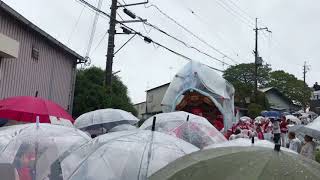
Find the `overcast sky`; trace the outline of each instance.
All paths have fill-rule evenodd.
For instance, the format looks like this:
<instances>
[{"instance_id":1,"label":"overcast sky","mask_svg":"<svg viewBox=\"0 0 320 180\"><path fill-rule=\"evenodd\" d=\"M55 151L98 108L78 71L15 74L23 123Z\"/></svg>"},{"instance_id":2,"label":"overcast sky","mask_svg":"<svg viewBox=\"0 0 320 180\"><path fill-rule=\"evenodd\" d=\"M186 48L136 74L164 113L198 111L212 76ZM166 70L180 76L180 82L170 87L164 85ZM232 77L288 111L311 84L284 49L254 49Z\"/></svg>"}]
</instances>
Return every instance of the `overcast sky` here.
<instances>
[{"instance_id":1,"label":"overcast sky","mask_svg":"<svg viewBox=\"0 0 320 180\"><path fill-rule=\"evenodd\" d=\"M254 36L253 26L255 17L259 17L259 24L262 28L266 26L271 30L272 34L260 32L259 45L260 54L267 63L271 64L274 70L281 69L293 74L302 79L302 67L305 60L311 67L306 79L310 87L316 81L320 81L320 51L318 50L320 42L320 25L318 21L320 14L320 0L314 0L177 0L151 0L148 5L155 4L168 15L213 46L234 59L240 63L254 61L253 51L254 47ZM79 53L84 56L87 49L94 13L76 0L2 0L24 16L57 39ZM140 37L136 37L115 56L113 71L122 71L118 74L128 87L131 99L135 103L145 101L145 90L169 82L175 73L186 64L186 60L151 44L146 44ZM153 7L146 8L142 5L128 8L138 15L147 19L151 23L180 39L230 64L234 63L198 40L164 16ZM130 26L157 41L198 61L220 69L224 69L228 66L222 64L194 51L148 27L144 27L140 22ZM90 55L93 65L105 68L105 58L107 46L107 36L102 39L108 28L108 19L100 16ZM130 36L120 34L116 39L116 48L120 47ZM102 10L108 12L112 0L104 0ZM119 8L120 15L125 19L129 19ZM99 0L86 0L96 5ZM140 0L125 0L126 3L135 2ZM101 40L101 46L97 46Z\"/></svg>"}]
</instances>

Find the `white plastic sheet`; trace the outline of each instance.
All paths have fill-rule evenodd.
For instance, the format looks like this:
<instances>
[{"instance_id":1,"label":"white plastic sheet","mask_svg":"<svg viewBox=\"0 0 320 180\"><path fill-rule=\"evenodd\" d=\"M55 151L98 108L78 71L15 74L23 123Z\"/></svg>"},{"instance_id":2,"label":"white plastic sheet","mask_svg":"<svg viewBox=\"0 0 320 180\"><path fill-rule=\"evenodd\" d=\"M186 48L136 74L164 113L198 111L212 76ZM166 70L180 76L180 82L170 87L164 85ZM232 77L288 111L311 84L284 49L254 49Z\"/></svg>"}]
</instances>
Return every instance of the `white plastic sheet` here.
<instances>
[{"instance_id":1,"label":"white plastic sheet","mask_svg":"<svg viewBox=\"0 0 320 180\"><path fill-rule=\"evenodd\" d=\"M98 110L86 113L77 118L74 124L77 128L85 130L88 128L102 127L106 129L107 131L112 128L118 125L123 124L134 124L136 123L140 120L130 113L119 109L101 109L99 110Z\"/></svg>"},{"instance_id":2,"label":"white plastic sheet","mask_svg":"<svg viewBox=\"0 0 320 180\"><path fill-rule=\"evenodd\" d=\"M141 125L140 129L151 129L153 122L154 117L156 118L155 131L162 132L171 135L186 141L196 146L201 149L207 146L212 144L219 143L227 141L225 137L212 125L208 121L208 120L202 117L191 114L186 112L178 111L179 112L164 113L158 114L149 118Z\"/></svg>"},{"instance_id":3,"label":"white plastic sheet","mask_svg":"<svg viewBox=\"0 0 320 180\"><path fill-rule=\"evenodd\" d=\"M181 140L165 134L144 130L138 130L134 131L125 131L106 134L98 137L89 143L77 150L73 152L68 156L62 160L61 164L63 172L64 179L77 180L81 179L92 180L144 180L158 170L178 158L198 150L199 149L188 143Z\"/></svg>"},{"instance_id":4,"label":"white plastic sheet","mask_svg":"<svg viewBox=\"0 0 320 180\"><path fill-rule=\"evenodd\" d=\"M162 101L162 106L163 112L170 112L175 111L176 106L182 98L183 95L186 91L193 90L206 96L210 98L222 114L224 116L224 120L225 130L226 130L232 127L232 123L235 121L234 112L234 87L223 78L219 75L214 70L207 66L198 62L191 61L185 66L176 74L169 87Z\"/></svg>"},{"instance_id":5,"label":"white plastic sheet","mask_svg":"<svg viewBox=\"0 0 320 180\"><path fill-rule=\"evenodd\" d=\"M4 164L8 163L12 165L18 173L21 179L28 179L29 177L35 180L51 179L60 180L59 172L61 171L61 167L57 166L54 166L54 162L56 162L60 156L67 152L79 147L90 140L91 138L81 131L76 129L48 124L40 124L38 128L35 124L27 124L5 128L0 134L1 140L5 136L10 138L6 141L1 141L0 144L1 150L0 155L1 157L0 164Z\"/></svg>"}]
</instances>

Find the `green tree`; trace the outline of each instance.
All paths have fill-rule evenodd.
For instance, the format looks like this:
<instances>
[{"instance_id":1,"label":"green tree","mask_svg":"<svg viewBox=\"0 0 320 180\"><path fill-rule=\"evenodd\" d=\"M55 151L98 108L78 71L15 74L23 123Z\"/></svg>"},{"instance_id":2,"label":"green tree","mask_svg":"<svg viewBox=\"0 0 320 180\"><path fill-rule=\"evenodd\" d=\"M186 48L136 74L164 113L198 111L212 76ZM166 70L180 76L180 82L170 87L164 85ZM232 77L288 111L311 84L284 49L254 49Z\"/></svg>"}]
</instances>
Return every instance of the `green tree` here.
<instances>
[{"instance_id":1,"label":"green tree","mask_svg":"<svg viewBox=\"0 0 320 180\"><path fill-rule=\"evenodd\" d=\"M294 75L288 73L281 70L277 71L274 71L270 73L270 79L268 83L267 82L266 87L272 87L276 88L290 99L297 103L298 103L303 106L308 106L310 102L311 93L311 89L301 80L297 79Z\"/></svg>"},{"instance_id":2,"label":"green tree","mask_svg":"<svg viewBox=\"0 0 320 180\"><path fill-rule=\"evenodd\" d=\"M230 67L224 72L223 77L231 83L234 87L236 92L235 95L236 101L236 105L243 106L247 105L246 104L246 98L250 98L252 100L254 99L253 95L255 85L254 72L254 67L255 69L254 63L251 63L247 64L240 64L233 66ZM260 86L264 86L268 83L269 79L269 75L271 71L270 65L266 64L266 65L259 66L258 70L258 74L257 78L259 87ZM264 108L268 108L268 103L267 103L264 95L260 94L258 94L258 99L256 103L260 105Z\"/></svg>"},{"instance_id":3,"label":"green tree","mask_svg":"<svg viewBox=\"0 0 320 180\"><path fill-rule=\"evenodd\" d=\"M137 113L131 102L130 98L128 96L128 92L127 88L117 76L113 76L112 87L112 95L108 95L105 87L104 82L105 71L100 68L96 67L91 67L87 69L77 70L77 76L75 88L73 115L77 117L84 113L95 110L99 109L108 108L113 108L120 109L137 114Z\"/></svg>"}]
</instances>

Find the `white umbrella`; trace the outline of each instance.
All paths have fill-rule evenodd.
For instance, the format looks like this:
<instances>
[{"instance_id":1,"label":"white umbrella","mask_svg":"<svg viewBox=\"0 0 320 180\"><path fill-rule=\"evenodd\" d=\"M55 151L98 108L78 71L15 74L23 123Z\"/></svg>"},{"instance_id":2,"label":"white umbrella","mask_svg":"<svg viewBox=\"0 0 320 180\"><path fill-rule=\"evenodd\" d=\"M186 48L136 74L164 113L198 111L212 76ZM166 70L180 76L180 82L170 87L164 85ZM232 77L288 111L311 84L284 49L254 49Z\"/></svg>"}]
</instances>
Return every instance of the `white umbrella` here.
<instances>
[{"instance_id":1,"label":"white umbrella","mask_svg":"<svg viewBox=\"0 0 320 180\"><path fill-rule=\"evenodd\" d=\"M63 154L79 147L91 139L83 132L74 128L70 128L66 127L48 124L39 124L39 127L35 124L26 124L5 128L7 129L1 130L0 138L10 137L7 141L0 141L1 152L0 153L1 158L0 163L2 164L7 163L11 164L20 174L20 180L28 177L22 177L27 175L20 173L26 171L28 176L36 180L42 180L47 178L54 179L60 179L56 176L56 172L62 171L60 166L54 166L54 162Z\"/></svg>"},{"instance_id":2,"label":"white umbrella","mask_svg":"<svg viewBox=\"0 0 320 180\"><path fill-rule=\"evenodd\" d=\"M254 147L254 146L270 148L273 149L275 145L275 144L269 141L265 140L261 140L255 139L254 144L251 143L253 142L249 139L245 138L240 138L236 139L229 141L217 144L211 145L205 148L206 149L218 148L223 147L246 147L250 146ZM282 148L280 149L288 152L297 153L293 151L286 148Z\"/></svg>"},{"instance_id":3,"label":"white umbrella","mask_svg":"<svg viewBox=\"0 0 320 180\"><path fill-rule=\"evenodd\" d=\"M251 121L251 118L246 116L244 116L240 118L240 121L247 122Z\"/></svg>"},{"instance_id":4,"label":"white umbrella","mask_svg":"<svg viewBox=\"0 0 320 180\"><path fill-rule=\"evenodd\" d=\"M291 115L287 115L285 116L287 121L288 120L289 120L293 122L297 125L300 125L301 123L300 119L295 116Z\"/></svg>"},{"instance_id":5,"label":"white umbrella","mask_svg":"<svg viewBox=\"0 0 320 180\"><path fill-rule=\"evenodd\" d=\"M262 116L259 116L255 118L255 122L256 122L260 123L264 120L266 119Z\"/></svg>"},{"instance_id":6,"label":"white umbrella","mask_svg":"<svg viewBox=\"0 0 320 180\"><path fill-rule=\"evenodd\" d=\"M138 127L128 124L124 124L116 126L109 130L109 132L114 132L123 131L136 130L137 128Z\"/></svg>"},{"instance_id":7,"label":"white umbrella","mask_svg":"<svg viewBox=\"0 0 320 180\"><path fill-rule=\"evenodd\" d=\"M288 130L291 131L305 134L306 135L310 136L316 139L320 139L320 117L319 117L312 122L307 125L303 126L305 125L298 125L291 128Z\"/></svg>"},{"instance_id":8,"label":"white umbrella","mask_svg":"<svg viewBox=\"0 0 320 180\"><path fill-rule=\"evenodd\" d=\"M76 119L74 125L78 128L83 130L92 129L97 129L102 127L103 128L107 130L107 131L116 126L122 124L134 124L136 123L140 120L130 113L119 109L100 109L102 110L98 110L86 113L82 115Z\"/></svg>"},{"instance_id":9,"label":"white umbrella","mask_svg":"<svg viewBox=\"0 0 320 180\"><path fill-rule=\"evenodd\" d=\"M177 137L186 141L200 148L200 149L211 144L220 143L226 141L226 139L213 125L208 122L208 120L202 117L194 115L190 113L181 111L177 112L165 113L158 114L148 119L142 124L141 129L151 129L154 117L156 120L155 131L161 132Z\"/></svg>"},{"instance_id":10,"label":"white umbrella","mask_svg":"<svg viewBox=\"0 0 320 180\"><path fill-rule=\"evenodd\" d=\"M125 131L106 134L98 137L93 140L72 153L61 161L64 179L73 180L83 179L88 180L144 180L158 170L175 160L187 154L200 150L187 142L186 142L168 135L157 132L142 130L136 130L134 131Z\"/></svg>"}]
</instances>

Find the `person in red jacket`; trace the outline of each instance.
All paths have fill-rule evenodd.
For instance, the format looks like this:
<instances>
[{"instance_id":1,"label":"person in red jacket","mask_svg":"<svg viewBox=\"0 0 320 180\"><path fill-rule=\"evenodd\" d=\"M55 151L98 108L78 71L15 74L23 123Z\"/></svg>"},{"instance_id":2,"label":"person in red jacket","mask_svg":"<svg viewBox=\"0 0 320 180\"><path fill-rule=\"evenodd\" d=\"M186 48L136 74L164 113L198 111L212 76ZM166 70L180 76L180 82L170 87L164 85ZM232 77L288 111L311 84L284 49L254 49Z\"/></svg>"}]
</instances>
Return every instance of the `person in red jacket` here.
<instances>
[{"instance_id":1,"label":"person in red jacket","mask_svg":"<svg viewBox=\"0 0 320 180\"><path fill-rule=\"evenodd\" d=\"M257 136L259 140L264 140L264 135L260 126L259 125L256 129Z\"/></svg>"},{"instance_id":2,"label":"person in red jacket","mask_svg":"<svg viewBox=\"0 0 320 180\"><path fill-rule=\"evenodd\" d=\"M286 140L288 139L286 139L288 131L288 123L285 116L283 116L282 115L280 124L281 138L281 144L284 148L285 147L287 143Z\"/></svg>"},{"instance_id":3,"label":"person in red jacket","mask_svg":"<svg viewBox=\"0 0 320 180\"><path fill-rule=\"evenodd\" d=\"M219 131L221 131L224 127L223 120L223 116L222 115L218 115L216 119L214 120L214 124L213 124L215 128Z\"/></svg>"}]
</instances>

